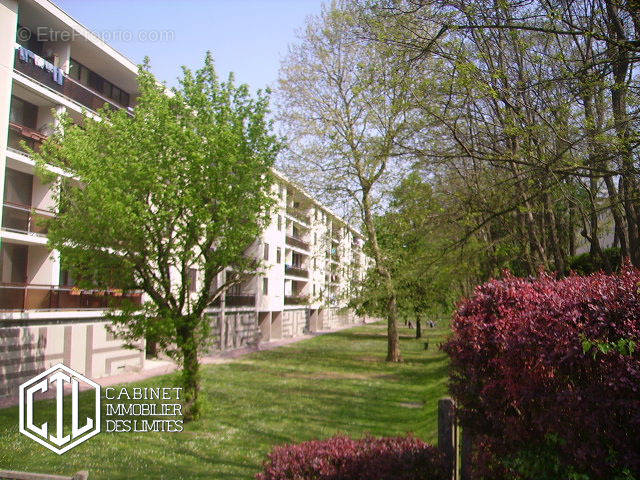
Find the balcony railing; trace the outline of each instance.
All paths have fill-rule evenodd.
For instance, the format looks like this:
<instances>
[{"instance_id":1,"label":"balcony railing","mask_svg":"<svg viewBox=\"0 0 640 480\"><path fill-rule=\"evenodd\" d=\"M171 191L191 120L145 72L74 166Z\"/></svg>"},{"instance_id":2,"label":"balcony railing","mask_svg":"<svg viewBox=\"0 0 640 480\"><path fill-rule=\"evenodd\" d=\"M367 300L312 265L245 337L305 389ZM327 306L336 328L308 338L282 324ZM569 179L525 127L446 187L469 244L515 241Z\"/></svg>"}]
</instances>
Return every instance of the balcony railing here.
<instances>
[{"instance_id":1,"label":"balcony railing","mask_svg":"<svg viewBox=\"0 0 640 480\"><path fill-rule=\"evenodd\" d=\"M288 215L305 224L310 224L310 217L303 211L297 208L293 207L287 207L286 211Z\"/></svg>"},{"instance_id":2,"label":"balcony railing","mask_svg":"<svg viewBox=\"0 0 640 480\"><path fill-rule=\"evenodd\" d=\"M38 151L46 137L46 136L34 129L12 122L9 123L8 140L8 147L18 151L25 152L25 150L21 143L22 141L33 150Z\"/></svg>"},{"instance_id":3,"label":"balcony railing","mask_svg":"<svg viewBox=\"0 0 640 480\"><path fill-rule=\"evenodd\" d=\"M103 96L78 82L74 79L65 75L65 80L63 88L63 94L90 109L96 111L106 104L109 108L116 110L124 108L127 106L121 105L114 101Z\"/></svg>"},{"instance_id":4,"label":"balcony railing","mask_svg":"<svg viewBox=\"0 0 640 480\"><path fill-rule=\"evenodd\" d=\"M117 290L100 291L96 290L81 290L76 288L48 285L0 283L0 310L7 311L46 310L95 309L104 309L112 306L116 308L126 302L140 305L142 293L136 292L124 292Z\"/></svg>"},{"instance_id":5,"label":"balcony railing","mask_svg":"<svg viewBox=\"0 0 640 480\"><path fill-rule=\"evenodd\" d=\"M287 305L300 305L307 304L309 300L308 296L290 295L289 296L285 295L284 300L284 304Z\"/></svg>"},{"instance_id":6,"label":"balcony railing","mask_svg":"<svg viewBox=\"0 0 640 480\"><path fill-rule=\"evenodd\" d=\"M251 307L255 306L256 302L255 295L251 294L246 295L225 295L225 307ZM220 296L211 305L215 307L220 307Z\"/></svg>"},{"instance_id":7,"label":"balcony railing","mask_svg":"<svg viewBox=\"0 0 640 480\"><path fill-rule=\"evenodd\" d=\"M99 93L83 85L67 75L63 74L64 80L62 86L53 80L52 73L32 63L32 59L25 62L20 60L16 51L14 63L14 69L19 72L35 80L56 92L69 98L94 111L96 111L106 104L111 108L116 109L126 108L128 105L121 105L113 100L103 96Z\"/></svg>"},{"instance_id":8,"label":"balcony railing","mask_svg":"<svg viewBox=\"0 0 640 480\"><path fill-rule=\"evenodd\" d=\"M288 275L296 276L301 277L308 278L309 274L308 270L305 269L297 266L293 266L285 265L285 274Z\"/></svg>"},{"instance_id":9,"label":"balcony railing","mask_svg":"<svg viewBox=\"0 0 640 480\"><path fill-rule=\"evenodd\" d=\"M309 244L298 237L291 235L286 235L286 242L288 245L296 247L305 250L309 250Z\"/></svg>"},{"instance_id":10,"label":"balcony railing","mask_svg":"<svg viewBox=\"0 0 640 480\"><path fill-rule=\"evenodd\" d=\"M16 51L14 62L14 69L19 72L42 84L52 90L64 96L64 82L62 86L53 79L52 73L34 64L30 58L27 62L25 62L19 59L18 52Z\"/></svg>"},{"instance_id":11,"label":"balcony railing","mask_svg":"<svg viewBox=\"0 0 640 480\"><path fill-rule=\"evenodd\" d=\"M5 201L3 205L2 228L6 230L33 235L43 236L47 234L47 226L43 224L43 221L54 216L52 212L46 210L36 209L29 206L14 203Z\"/></svg>"}]
</instances>

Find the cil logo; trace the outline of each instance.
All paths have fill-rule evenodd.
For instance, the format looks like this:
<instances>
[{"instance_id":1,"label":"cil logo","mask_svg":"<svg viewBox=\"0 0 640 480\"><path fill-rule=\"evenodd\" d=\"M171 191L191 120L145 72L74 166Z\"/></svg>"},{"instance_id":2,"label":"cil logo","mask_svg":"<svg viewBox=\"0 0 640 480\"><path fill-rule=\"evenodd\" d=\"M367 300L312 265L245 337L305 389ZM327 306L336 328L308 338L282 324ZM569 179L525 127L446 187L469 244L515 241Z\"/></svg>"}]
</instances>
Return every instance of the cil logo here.
<instances>
[{"instance_id":1,"label":"cil logo","mask_svg":"<svg viewBox=\"0 0 640 480\"><path fill-rule=\"evenodd\" d=\"M19 386L19 431L23 434L52 451L60 455L99 433L101 424L100 417L100 385L64 365L59 363ZM44 393L50 390L55 390L56 398L56 411L55 418L42 418L38 416L40 424L36 424L34 417L34 395L38 392ZM95 391L95 405L93 418L85 417L80 426L79 409L79 387L80 383L87 385ZM64 412L64 384L71 384L71 419Z\"/></svg>"}]
</instances>

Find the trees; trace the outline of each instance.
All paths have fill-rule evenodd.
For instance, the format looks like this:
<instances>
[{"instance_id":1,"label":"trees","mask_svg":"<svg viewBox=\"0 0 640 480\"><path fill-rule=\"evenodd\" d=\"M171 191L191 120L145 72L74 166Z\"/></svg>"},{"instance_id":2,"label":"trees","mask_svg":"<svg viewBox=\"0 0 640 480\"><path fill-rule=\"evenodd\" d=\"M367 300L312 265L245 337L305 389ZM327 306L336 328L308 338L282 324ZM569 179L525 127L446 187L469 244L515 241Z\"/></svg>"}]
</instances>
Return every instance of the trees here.
<instances>
[{"instance_id":1,"label":"trees","mask_svg":"<svg viewBox=\"0 0 640 480\"><path fill-rule=\"evenodd\" d=\"M380 24L396 26L385 31L393 33L377 40L412 60L428 54L437 59L438 70L426 73L435 79L428 94L414 98L421 112L415 116L428 119L426 127L416 122L420 134L404 147L413 152L424 170L433 175L432 185L450 195L449 216L453 232L462 234L451 239L451 245L461 249L470 244L481 246L481 274L486 278L506 267L521 275L533 274L540 268L566 273L569 259L583 243L603 267L610 268L604 252L608 234L623 253L638 265L640 194L637 182L638 162L635 151L640 110L637 106L637 10L631 4L603 1L586 2L570 1L558 5L544 1L526 2L465 2L408 0L372 2L361 0L358 7L370 13L361 18L374 18L363 26L367 38L374 38Z\"/></svg>"},{"instance_id":2,"label":"trees","mask_svg":"<svg viewBox=\"0 0 640 480\"><path fill-rule=\"evenodd\" d=\"M476 270L475 260L471 250L467 249L467 258L463 258L454 250L450 248L450 239L456 237L456 232L451 231L442 192L435 189L422 172L414 171L405 177L391 193L387 212L376 217L379 242L391 272L397 294L399 310L405 315L415 317L417 339L421 336L421 320L424 315L450 311L460 295L467 293L464 280L472 276ZM372 270L353 304L373 315L380 315L385 307L381 301L383 294L380 290L376 272Z\"/></svg>"},{"instance_id":3,"label":"trees","mask_svg":"<svg viewBox=\"0 0 640 480\"><path fill-rule=\"evenodd\" d=\"M298 45L291 47L281 69L279 89L282 102L280 118L287 129L290 151L289 163L284 166L293 177L304 178L305 184L318 191L332 194L334 202L345 199L355 205L365 230L369 250L375 261L375 269L383 286L388 324L388 361L400 361L397 327L397 295L389 266L380 245L374 217L386 188L396 180L402 151L397 145L413 132L412 124L415 105L412 101L413 91L426 81L408 71L415 67L382 43L367 41L352 34L358 23L359 11L350 7L352 2L340 2L322 10L320 15L308 21Z\"/></svg>"},{"instance_id":4,"label":"trees","mask_svg":"<svg viewBox=\"0 0 640 480\"><path fill-rule=\"evenodd\" d=\"M210 338L209 319L204 311L224 289L258 267L255 261L243 254L259 234L269 214L271 177L270 170L280 146L267 121L268 97L260 93L252 100L246 85L236 86L231 75L227 81L220 81L216 75L211 55L207 54L203 68L193 72L185 68L178 87L169 94L156 81L145 64L139 71L139 95L133 115L105 108L100 111L101 120L87 118L81 126L74 125L68 116L60 117L61 127L43 146L36 158L41 171L51 164L69 173L56 196L58 214L49 224L49 245L60 251L63 265L82 287L141 289L149 299L140 309L131 306L111 311L115 332L127 339L150 336L158 340L161 347L181 363L183 370L185 420L198 416L199 365L197 356ZM213 283L228 268L232 268L224 281Z\"/></svg>"}]
</instances>

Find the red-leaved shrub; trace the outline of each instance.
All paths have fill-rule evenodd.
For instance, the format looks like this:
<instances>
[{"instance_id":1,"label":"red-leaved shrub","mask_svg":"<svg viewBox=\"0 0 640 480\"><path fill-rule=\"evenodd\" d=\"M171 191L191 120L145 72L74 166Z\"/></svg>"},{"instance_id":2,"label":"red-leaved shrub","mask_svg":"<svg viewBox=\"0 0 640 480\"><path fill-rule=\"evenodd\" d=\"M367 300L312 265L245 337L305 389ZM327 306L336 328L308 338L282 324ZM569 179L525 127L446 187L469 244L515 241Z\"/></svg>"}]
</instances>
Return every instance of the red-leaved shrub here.
<instances>
[{"instance_id":1,"label":"red-leaved shrub","mask_svg":"<svg viewBox=\"0 0 640 480\"><path fill-rule=\"evenodd\" d=\"M475 478L531 478L542 479L587 478L591 479L640 478L640 356L636 344L640 347L640 271L627 266L617 275L595 274L587 277L573 276L557 279L545 274L534 280L511 277L487 282L476 289L473 296L460 305L453 322L454 336L443 348L451 357L451 393L460 406L460 418L463 426L475 436Z\"/></svg>"},{"instance_id":2,"label":"red-leaved shrub","mask_svg":"<svg viewBox=\"0 0 640 480\"><path fill-rule=\"evenodd\" d=\"M359 440L344 436L338 436L324 440L307 441L299 444L279 446L275 447L269 455L262 472L256 475L256 480L446 480L442 457L438 450L422 441L413 437L394 437L384 438L366 437Z\"/></svg>"}]
</instances>

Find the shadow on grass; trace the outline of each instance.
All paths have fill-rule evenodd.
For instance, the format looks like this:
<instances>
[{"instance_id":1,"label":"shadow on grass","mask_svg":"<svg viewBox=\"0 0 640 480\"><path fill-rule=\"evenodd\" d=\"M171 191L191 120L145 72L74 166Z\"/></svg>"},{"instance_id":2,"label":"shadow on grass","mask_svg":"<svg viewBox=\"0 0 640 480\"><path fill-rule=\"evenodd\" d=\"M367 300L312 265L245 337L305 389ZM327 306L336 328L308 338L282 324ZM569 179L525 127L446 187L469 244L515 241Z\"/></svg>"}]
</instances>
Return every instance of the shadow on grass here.
<instances>
[{"instance_id":1,"label":"shadow on grass","mask_svg":"<svg viewBox=\"0 0 640 480\"><path fill-rule=\"evenodd\" d=\"M17 433L17 407L0 410L0 468L68 474L88 467L92 480L116 480L133 478L141 480L178 479L252 479L269 451L276 445L332 436L341 433L359 437L369 433L375 435L398 435L410 432L431 442L435 439L437 401L446 391L448 363L444 353L436 350L423 351L423 340L413 340L411 330L402 328L401 348L405 361L398 364L385 362L386 336L377 334L384 324L357 327L353 329L320 336L271 351L255 352L232 363L202 367L202 394L206 404L202 419L186 426L184 433L120 434L102 434L59 457ZM178 373L146 380L135 386L178 386L180 379ZM38 409L52 413L55 409L55 400L38 403ZM447 330L439 329L433 333L444 339ZM81 398L81 416L85 409L82 393Z\"/></svg>"}]
</instances>

